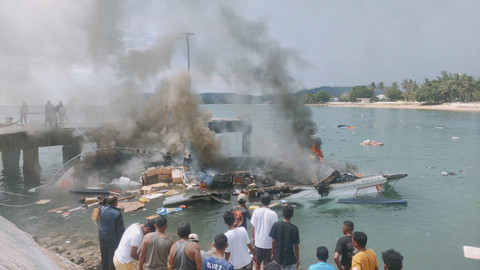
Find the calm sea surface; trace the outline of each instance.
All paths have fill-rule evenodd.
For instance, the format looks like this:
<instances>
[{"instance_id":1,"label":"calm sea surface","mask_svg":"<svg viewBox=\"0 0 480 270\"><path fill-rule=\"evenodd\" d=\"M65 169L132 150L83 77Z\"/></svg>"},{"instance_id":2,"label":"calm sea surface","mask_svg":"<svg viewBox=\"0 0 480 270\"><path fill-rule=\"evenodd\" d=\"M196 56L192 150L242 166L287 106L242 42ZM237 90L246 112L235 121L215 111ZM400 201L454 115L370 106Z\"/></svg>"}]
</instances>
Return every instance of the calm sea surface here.
<instances>
[{"instance_id":1,"label":"calm sea surface","mask_svg":"<svg viewBox=\"0 0 480 270\"><path fill-rule=\"evenodd\" d=\"M330 201L296 202L295 217L291 220L300 230L301 269L305 269L316 261L315 248L324 244L330 251L329 263L333 264L333 251L337 240L341 235L341 225L344 220L353 220L356 230L363 231L369 236L367 246L376 251L381 269L381 252L393 247L404 255L404 269L480 269L480 261L465 259L463 255L463 245L480 246L480 113L384 109L312 107L312 117L318 128L318 135L323 141L322 149L326 158L342 164L347 162L355 164L364 175L383 173L408 173L408 177L401 179L386 194L386 198L405 199L409 205L345 205ZM0 214L27 232L38 234L61 230L68 234L84 234L96 237L96 227L90 219L91 211L76 211L66 219L57 214L47 213L47 210L65 205L71 208L78 206L78 196L62 191L50 190L34 196L53 200L47 205L36 205L26 208L16 208L0 206ZM186 210L168 217L169 227L167 233L174 234L177 223L185 219L191 223L193 232L199 234L201 247L207 249L215 235L226 230L221 215L232 206L211 202L192 203ZM260 146L266 143L264 139L258 139L255 132L261 130L271 136L273 142L282 129L273 117L277 113L268 105L205 105L215 117L234 118L240 115L253 121L252 155L261 155ZM39 149L42 169L42 181L46 183L62 164L61 147L48 147ZM18 180L22 175L1 175L0 190L27 194ZM126 225L143 221L145 216L151 215L161 203L153 201L147 204L146 210L124 214ZM241 136L237 134L222 135L224 152L234 155L241 152ZM0 193L0 202L10 204L26 204L37 200ZM363 147L357 144L367 138L385 143L384 147ZM9 115L16 116L18 108L2 106L0 110L0 119ZM338 129L339 124L353 125L356 129ZM71 112L70 117L77 122L85 121L83 117L76 118ZM44 117L37 114L35 121L42 122ZM442 171L455 173L455 175L442 176ZM275 209L280 217L281 209Z\"/></svg>"}]
</instances>

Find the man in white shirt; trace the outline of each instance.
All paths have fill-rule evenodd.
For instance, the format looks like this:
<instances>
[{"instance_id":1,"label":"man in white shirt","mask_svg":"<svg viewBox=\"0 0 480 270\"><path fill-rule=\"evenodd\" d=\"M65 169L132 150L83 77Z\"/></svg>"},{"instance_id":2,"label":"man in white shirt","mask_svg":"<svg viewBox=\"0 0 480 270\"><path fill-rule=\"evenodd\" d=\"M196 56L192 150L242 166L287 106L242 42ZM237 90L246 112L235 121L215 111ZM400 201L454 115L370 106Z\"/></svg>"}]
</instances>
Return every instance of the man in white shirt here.
<instances>
[{"instance_id":1,"label":"man in white shirt","mask_svg":"<svg viewBox=\"0 0 480 270\"><path fill-rule=\"evenodd\" d=\"M225 259L232 263L235 269L249 270L252 269L252 260L255 261L256 259L255 251L250 241L247 230L243 226L235 227L234 224L235 219L234 214L230 211L228 211L223 215L224 221L228 228L228 230L225 234L228 240L228 245L225 251ZM253 259L249 254L246 248L248 248L253 255Z\"/></svg>"},{"instance_id":2,"label":"man in white shirt","mask_svg":"<svg viewBox=\"0 0 480 270\"><path fill-rule=\"evenodd\" d=\"M152 219L141 225L138 223L131 224L124 233L121 239L117 249L115 251L113 260L116 270L134 270L134 261L139 259L139 249L141 246L144 235L151 232L155 231L155 220Z\"/></svg>"},{"instance_id":3,"label":"man in white shirt","mask_svg":"<svg viewBox=\"0 0 480 270\"><path fill-rule=\"evenodd\" d=\"M252 242L255 247L256 259L257 257L256 266L256 270L260 270L262 263L266 264L271 261L272 245L272 239L269 235L272 227L274 223L278 221L278 215L268 207L271 201L270 193L265 193L260 196L260 200L263 206L254 211L251 219L252 229Z\"/></svg>"}]
</instances>

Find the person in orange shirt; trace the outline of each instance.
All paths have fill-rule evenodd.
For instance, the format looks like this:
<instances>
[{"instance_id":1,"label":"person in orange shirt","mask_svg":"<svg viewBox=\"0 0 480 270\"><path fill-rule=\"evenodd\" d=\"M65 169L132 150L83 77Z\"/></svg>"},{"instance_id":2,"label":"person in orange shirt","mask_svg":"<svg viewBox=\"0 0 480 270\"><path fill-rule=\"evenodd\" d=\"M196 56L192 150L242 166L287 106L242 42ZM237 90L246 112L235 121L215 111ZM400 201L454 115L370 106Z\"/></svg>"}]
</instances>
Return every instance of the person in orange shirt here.
<instances>
[{"instance_id":1,"label":"person in orange shirt","mask_svg":"<svg viewBox=\"0 0 480 270\"><path fill-rule=\"evenodd\" d=\"M353 233L352 242L357 251L356 255L352 259L352 270L378 270L378 266L376 253L371 249L366 249L367 239L367 235L363 232L358 231Z\"/></svg>"}]
</instances>

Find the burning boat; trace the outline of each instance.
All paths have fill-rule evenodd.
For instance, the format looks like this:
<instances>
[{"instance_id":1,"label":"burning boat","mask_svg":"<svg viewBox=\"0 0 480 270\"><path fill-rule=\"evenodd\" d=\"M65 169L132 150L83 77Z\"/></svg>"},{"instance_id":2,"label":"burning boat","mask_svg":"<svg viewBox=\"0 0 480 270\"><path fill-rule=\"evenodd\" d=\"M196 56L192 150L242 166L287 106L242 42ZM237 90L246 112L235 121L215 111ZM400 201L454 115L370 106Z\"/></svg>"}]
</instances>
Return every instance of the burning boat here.
<instances>
[{"instance_id":1,"label":"burning boat","mask_svg":"<svg viewBox=\"0 0 480 270\"><path fill-rule=\"evenodd\" d=\"M225 203L230 203L230 192L209 191L205 183L198 180L189 170L188 166L184 165L179 167L167 166L159 166L149 168L142 172L141 179L143 186L141 190L141 195L148 199L154 199L160 197L164 197L163 205L174 205L199 200L213 200ZM158 190L162 188L164 190Z\"/></svg>"},{"instance_id":2,"label":"burning boat","mask_svg":"<svg viewBox=\"0 0 480 270\"><path fill-rule=\"evenodd\" d=\"M406 176L406 174L388 175L378 175L363 177L359 177L347 172L341 173L335 170L330 175L314 184L303 184L284 182L272 181L267 178L261 178L252 176L245 172L232 174L232 185L242 184L242 192L247 193L250 198L259 197L261 193L268 192L277 199L300 200L310 199L337 198L351 198L359 196L382 194L385 190L385 185L388 180L396 180Z\"/></svg>"}]
</instances>

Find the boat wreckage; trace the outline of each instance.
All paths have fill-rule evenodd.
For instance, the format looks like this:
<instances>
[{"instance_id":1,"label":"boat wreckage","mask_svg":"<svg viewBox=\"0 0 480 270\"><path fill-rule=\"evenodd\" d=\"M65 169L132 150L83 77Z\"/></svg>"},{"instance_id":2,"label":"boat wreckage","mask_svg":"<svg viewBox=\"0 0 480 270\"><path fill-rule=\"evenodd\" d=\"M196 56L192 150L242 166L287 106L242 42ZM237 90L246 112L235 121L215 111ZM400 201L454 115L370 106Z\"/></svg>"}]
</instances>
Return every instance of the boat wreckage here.
<instances>
[{"instance_id":1,"label":"boat wreckage","mask_svg":"<svg viewBox=\"0 0 480 270\"><path fill-rule=\"evenodd\" d=\"M165 197L163 205L173 205L203 199L211 199L225 203L230 203L230 196L243 193L253 200L265 192L269 193L276 199L300 200L307 199L334 198L350 198L358 196L382 194L385 190L385 183L389 180L396 180L407 176L407 174L387 175L377 175L365 177L360 177L348 172L341 173L336 170L323 179L312 184L302 184L277 181L273 176L265 173L257 174L253 171L231 171L207 177L196 177L183 167L155 167L147 169L142 174L142 183L141 196L150 199Z\"/></svg>"}]
</instances>

